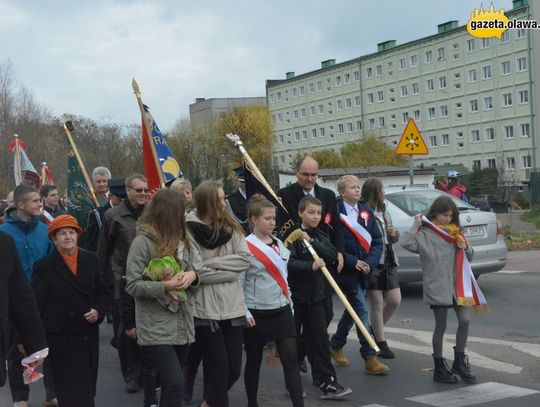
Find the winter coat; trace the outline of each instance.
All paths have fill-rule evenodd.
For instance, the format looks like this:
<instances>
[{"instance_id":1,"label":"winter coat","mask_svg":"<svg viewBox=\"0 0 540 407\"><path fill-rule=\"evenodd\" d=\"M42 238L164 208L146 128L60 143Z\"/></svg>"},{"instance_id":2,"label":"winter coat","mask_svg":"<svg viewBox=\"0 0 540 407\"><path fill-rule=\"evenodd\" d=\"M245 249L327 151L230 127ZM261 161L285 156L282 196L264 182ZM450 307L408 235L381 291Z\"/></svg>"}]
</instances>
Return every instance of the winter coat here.
<instances>
[{"instance_id":1,"label":"winter coat","mask_svg":"<svg viewBox=\"0 0 540 407\"><path fill-rule=\"evenodd\" d=\"M31 354L47 347L45 335L36 301L28 280L23 270L14 241L7 233L0 233L0 256L2 263L0 270L0 362L0 387L6 382L6 361L10 343L10 332L12 328L16 330L27 353Z\"/></svg>"},{"instance_id":2,"label":"winter coat","mask_svg":"<svg viewBox=\"0 0 540 407\"><path fill-rule=\"evenodd\" d=\"M452 305L456 301L455 287L457 246L447 242L429 228L421 225L415 218L415 221L410 229L407 230L400 239L401 246L411 252L419 254L422 269L423 283L423 297L424 303L431 305ZM468 260L472 259L473 254L473 249L469 244L465 252Z\"/></svg>"},{"instance_id":3,"label":"winter coat","mask_svg":"<svg viewBox=\"0 0 540 407\"><path fill-rule=\"evenodd\" d=\"M357 207L360 215L361 211L367 211L369 215L367 221L358 216L357 222L372 236L371 249L367 253L358 242L352 233L347 227L343 226L343 230L345 242L344 267L342 271L336 275L336 280L343 290L348 293L356 293L359 287L368 288L370 274L366 274L356 268L356 264L358 260L362 260L370 266L371 272L377 268L383 249L383 245L382 236L378 227L375 215L368 205L358 202ZM337 205L338 213L347 215L346 209L343 201L339 200Z\"/></svg>"},{"instance_id":4,"label":"winter coat","mask_svg":"<svg viewBox=\"0 0 540 407\"><path fill-rule=\"evenodd\" d=\"M195 318L214 320L226 320L245 316L247 309L244 300L243 290L239 282L240 274L249 268L251 255L243 234L234 230L230 239L222 245L214 249L208 249L195 239L194 235L189 232L192 222L205 225L198 217L196 211L192 211L187 215L186 222L188 233L189 246L192 252L193 266L199 277L200 284L193 292L193 314Z\"/></svg>"},{"instance_id":5,"label":"winter coat","mask_svg":"<svg viewBox=\"0 0 540 407\"><path fill-rule=\"evenodd\" d=\"M260 261L255 256L251 256L249 269L245 272L241 274L240 281L243 288L246 305L248 309L266 310L279 309L291 303L284 294L283 291L276 281ZM289 251L280 240L275 238L275 241L279 249L279 254L281 258L285 263L288 261L290 253Z\"/></svg>"},{"instance_id":6,"label":"winter coat","mask_svg":"<svg viewBox=\"0 0 540 407\"><path fill-rule=\"evenodd\" d=\"M296 241L289 246L290 254L288 265L288 279L289 285L292 295L292 301L296 304L300 304L319 303L326 299L328 294L325 285L326 280L321 270L313 271L312 265L314 261L312 256L308 250L301 241ZM318 255L324 260L327 265L334 263L337 258L337 249L330 242L329 236L317 228L307 231L311 238L311 245Z\"/></svg>"},{"instance_id":7,"label":"winter coat","mask_svg":"<svg viewBox=\"0 0 540 407\"><path fill-rule=\"evenodd\" d=\"M148 229L140 228L131 246L127 260L126 280L127 278L126 292L135 299L135 320L139 345L145 346L152 345L184 345L194 342L195 336L192 305L189 299L184 303L179 305L178 309L174 313L163 305L166 299L166 294L163 281L151 281L143 279L143 271L152 259L156 257L155 251L156 237ZM181 271L187 271L192 270L189 258L189 251L184 247L181 262Z\"/></svg>"},{"instance_id":8,"label":"winter coat","mask_svg":"<svg viewBox=\"0 0 540 407\"><path fill-rule=\"evenodd\" d=\"M31 281L32 271L32 267L37 260L52 252L54 247L47 234L48 230L47 225L40 221L38 217L33 217L28 223L17 216L15 208L9 210L5 218L5 222L0 225L0 230L10 235L15 242L19 256L23 266L24 271L29 281Z\"/></svg>"},{"instance_id":9,"label":"winter coat","mask_svg":"<svg viewBox=\"0 0 540 407\"><path fill-rule=\"evenodd\" d=\"M463 194L465 194L467 190L467 189L464 185L460 184L456 184L452 186L449 185L438 181L436 185L436 188L442 191L452 195L458 198L458 199L462 199Z\"/></svg>"}]
</instances>

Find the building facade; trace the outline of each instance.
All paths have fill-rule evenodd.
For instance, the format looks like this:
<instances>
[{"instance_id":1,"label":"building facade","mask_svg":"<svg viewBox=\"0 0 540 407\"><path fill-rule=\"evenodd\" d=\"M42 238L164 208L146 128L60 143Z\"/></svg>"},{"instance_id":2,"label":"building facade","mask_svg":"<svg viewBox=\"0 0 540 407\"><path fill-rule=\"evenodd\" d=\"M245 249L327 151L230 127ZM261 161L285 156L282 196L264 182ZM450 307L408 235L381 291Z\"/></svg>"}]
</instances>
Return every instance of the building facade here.
<instances>
[{"instance_id":1,"label":"building facade","mask_svg":"<svg viewBox=\"0 0 540 407\"><path fill-rule=\"evenodd\" d=\"M266 97L245 97L243 98L213 98L209 99L201 98L196 99L195 103L189 105L190 119L191 126L195 126L205 124L219 117L219 114L230 112L237 108L257 105L266 106Z\"/></svg>"},{"instance_id":2,"label":"building facade","mask_svg":"<svg viewBox=\"0 0 540 407\"><path fill-rule=\"evenodd\" d=\"M369 134L375 135L391 147L396 145L409 118L414 118L430 151L428 156L415 158L415 162L427 166L462 164L469 168L503 168L505 176L522 182L528 180L531 169L539 164L538 141L538 118L535 112L535 96L540 94L540 85L533 79L539 75L540 58L534 50L540 46L540 31L508 29L500 39L474 39L456 20L439 25L437 34L400 45L391 40L378 45L378 52L338 64L334 60L322 61L321 69L297 76L289 72L286 80L268 80L266 88L269 109L274 121L274 162L283 170L289 170L297 154L331 148L339 151L346 142L363 140ZM513 9L505 12L508 19L539 19L537 10L525 0L514 0Z\"/></svg>"}]
</instances>

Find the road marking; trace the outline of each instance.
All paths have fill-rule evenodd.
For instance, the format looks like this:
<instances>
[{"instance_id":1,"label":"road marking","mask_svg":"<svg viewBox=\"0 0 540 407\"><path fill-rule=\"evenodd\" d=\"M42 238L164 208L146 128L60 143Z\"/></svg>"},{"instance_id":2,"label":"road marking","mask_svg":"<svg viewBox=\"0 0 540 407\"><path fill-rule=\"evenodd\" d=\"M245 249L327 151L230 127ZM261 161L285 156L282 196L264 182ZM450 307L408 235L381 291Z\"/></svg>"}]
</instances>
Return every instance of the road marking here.
<instances>
[{"instance_id":1,"label":"road marking","mask_svg":"<svg viewBox=\"0 0 540 407\"><path fill-rule=\"evenodd\" d=\"M387 407L389 406L378 404L370 404L361 406L362 407Z\"/></svg>"},{"instance_id":2,"label":"road marking","mask_svg":"<svg viewBox=\"0 0 540 407\"><path fill-rule=\"evenodd\" d=\"M469 386L447 391L428 394L406 398L407 400L436 407L460 407L467 406L510 398L516 398L531 395L539 392L535 390L492 382Z\"/></svg>"},{"instance_id":3,"label":"road marking","mask_svg":"<svg viewBox=\"0 0 540 407\"><path fill-rule=\"evenodd\" d=\"M501 270L495 273L504 274L518 274L525 273L528 271L524 270Z\"/></svg>"},{"instance_id":4,"label":"road marking","mask_svg":"<svg viewBox=\"0 0 540 407\"><path fill-rule=\"evenodd\" d=\"M433 332L399 328L386 327L385 332L405 335L415 339L422 344L416 344L400 341L396 339L392 339L392 347L398 349L428 355L432 355L432 338ZM522 372L523 367L491 358L480 354L469 349L467 349L471 364L475 366L505 373L518 374ZM511 348L535 357L540 357L540 345L536 344L477 337L469 337L467 342L496 345ZM455 335L445 334L443 350L445 349L443 356L451 360L454 358L452 347L455 343ZM337 328L337 323L332 322L329 327L329 334L334 333ZM350 339L359 340L351 335Z\"/></svg>"}]
</instances>

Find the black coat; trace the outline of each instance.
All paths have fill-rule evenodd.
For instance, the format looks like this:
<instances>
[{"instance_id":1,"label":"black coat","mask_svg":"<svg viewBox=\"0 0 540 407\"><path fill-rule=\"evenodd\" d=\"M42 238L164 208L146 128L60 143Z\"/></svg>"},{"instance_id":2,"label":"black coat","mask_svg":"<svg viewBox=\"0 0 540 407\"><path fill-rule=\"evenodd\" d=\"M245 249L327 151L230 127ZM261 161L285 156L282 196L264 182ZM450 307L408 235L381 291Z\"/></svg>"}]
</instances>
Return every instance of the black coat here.
<instances>
[{"instance_id":1,"label":"black coat","mask_svg":"<svg viewBox=\"0 0 540 407\"><path fill-rule=\"evenodd\" d=\"M0 231L0 258L2 262L0 269L0 386L4 385L6 378L5 361L7 356L11 328L16 328L27 353L31 354L47 347L45 336L33 292L23 271L14 242L10 236Z\"/></svg>"},{"instance_id":2,"label":"black coat","mask_svg":"<svg viewBox=\"0 0 540 407\"><path fill-rule=\"evenodd\" d=\"M315 196L322 202L322 217L320 222L318 228L329 236L332 243L340 253L344 253L345 247L342 227L339 218L339 213L337 212L336 197L333 191L315 184ZM285 208L289 213L295 224L301 224L301 220L298 214L298 205L300 201L305 195L299 183L295 183L283 188L278 191L278 196L282 198L282 202ZM284 225L278 225L279 230Z\"/></svg>"},{"instance_id":3,"label":"black coat","mask_svg":"<svg viewBox=\"0 0 540 407\"><path fill-rule=\"evenodd\" d=\"M98 243L99 233L104 219L104 215L107 210L112 208L110 202L107 202L106 204L98 208L93 210L89 213L87 223L87 227L85 233L86 237L85 248L86 249L96 253Z\"/></svg>"},{"instance_id":4,"label":"black coat","mask_svg":"<svg viewBox=\"0 0 540 407\"><path fill-rule=\"evenodd\" d=\"M227 200L232 211L235 217L244 229L246 236L250 233L248 216L247 215L247 201L241 193L239 189L235 193L227 197Z\"/></svg>"}]
</instances>

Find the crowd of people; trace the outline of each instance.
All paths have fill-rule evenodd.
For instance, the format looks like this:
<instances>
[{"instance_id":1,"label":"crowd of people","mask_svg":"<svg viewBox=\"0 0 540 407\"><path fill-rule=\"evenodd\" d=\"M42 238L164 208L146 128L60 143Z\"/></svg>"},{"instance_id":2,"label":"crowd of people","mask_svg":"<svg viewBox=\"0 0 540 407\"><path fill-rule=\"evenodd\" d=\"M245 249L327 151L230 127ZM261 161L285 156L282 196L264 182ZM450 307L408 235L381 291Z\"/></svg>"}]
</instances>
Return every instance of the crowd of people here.
<instances>
[{"instance_id":1,"label":"crowd of people","mask_svg":"<svg viewBox=\"0 0 540 407\"><path fill-rule=\"evenodd\" d=\"M333 289L326 276L328 271L378 346L378 353L357 327L365 374L386 375L391 368L380 360L396 358L385 336L385 325L400 304L399 261L392 247L399 241L403 247L420 255L423 272L424 301L432 308L436 322L433 336L434 380L441 383L476 382L465 353L469 321L469 307L458 302L455 290L455 265L459 250L472 257L472 249L461 232L457 207L450 197L440 196L425 215L417 215L411 229L400 235L385 207L384 185L377 179L362 181L349 174L337 181L338 194L317 184L318 162L307 155L296 164L297 182L277 191L282 204L291 217L296 237L282 241L273 234L282 229L275 204L258 193L247 199L244 172L237 171L238 191L227 198L219 181L205 180L193 190L188 180L178 179L150 196L146 177L135 173L123 179L112 179L108 168L96 167L92 175L100 206L89 212L85 229L61 207L57 187L46 185L39 190L21 183L7 197L8 206L0 224L0 250L4 264L0 276L1 356L0 385L6 381L5 363L14 406L28 407L29 387L23 381L22 359L48 347L43 365L46 406L94 407L99 359L99 324L106 319L114 324L111 345L116 348L126 392L134 393L142 389L144 407L180 406L193 399L193 388L202 361L203 406L229 407L228 392L241 376L245 351L244 380L248 407L256 407L260 373L265 347L274 347L283 368L284 387L294 407L304 406L306 396L300 375L310 368L312 381L321 391L321 399L344 399L352 393L343 376L338 380L335 366L351 365L343 350L355 321L346 310L340 317L335 334L327 333L333 317ZM458 319L454 362L451 369L441 354L448 308L454 309Z\"/></svg>"}]
</instances>

